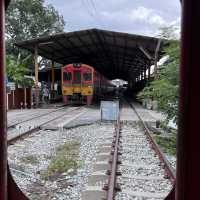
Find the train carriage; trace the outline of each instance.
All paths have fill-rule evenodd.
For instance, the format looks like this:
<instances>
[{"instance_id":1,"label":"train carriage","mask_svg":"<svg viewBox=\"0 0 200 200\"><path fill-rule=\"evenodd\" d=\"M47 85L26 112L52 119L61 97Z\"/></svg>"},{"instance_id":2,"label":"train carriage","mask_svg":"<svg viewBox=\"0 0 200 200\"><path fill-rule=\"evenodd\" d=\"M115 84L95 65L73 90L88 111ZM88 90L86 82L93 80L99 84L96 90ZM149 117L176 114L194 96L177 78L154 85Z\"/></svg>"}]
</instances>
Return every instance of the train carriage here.
<instances>
[{"instance_id":1,"label":"train carriage","mask_svg":"<svg viewBox=\"0 0 200 200\"><path fill-rule=\"evenodd\" d=\"M91 104L94 97L100 96L104 91L105 93L107 89L112 86L111 82L103 76L91 66L84 64L68 64L62 68L62 88L63 100L65 104L80 103L86 104L89 105Z\"/></svg>"}]
</instances>

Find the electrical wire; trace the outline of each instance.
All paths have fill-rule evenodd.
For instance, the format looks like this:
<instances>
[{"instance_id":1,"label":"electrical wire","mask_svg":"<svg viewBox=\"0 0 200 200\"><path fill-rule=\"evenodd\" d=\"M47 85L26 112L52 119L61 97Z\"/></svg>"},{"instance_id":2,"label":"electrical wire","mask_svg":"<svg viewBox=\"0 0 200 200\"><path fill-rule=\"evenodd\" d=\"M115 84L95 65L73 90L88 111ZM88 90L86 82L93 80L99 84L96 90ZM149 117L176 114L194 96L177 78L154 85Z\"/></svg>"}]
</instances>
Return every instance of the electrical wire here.
<instances>
[{"instance_id":1,"label":"electrical wire","mask_svg":"<svg viewBox=\"0 0 200 200\"><path fill-rule=\"evenodd\" d=\"M94 0L90 0L91 4L95 12L97 17L98 17L98 21L100 22L101 26L105 27L104 26L104 25L99 17L99 13L97 9L97 7ZM89 1L89 0L88 0L88 1Z\"/></svg>"},{"instance_id":2,"label":"electrical wire","mask_svg":"<svg viewBox=\"0 0 200 200\"><path fill-rule=\"evenodd\" d=\"M97 17L98 16L98 12L95 4L93 0L84 0L86 1L82 0L82 3L86 9L89 15L93 18L100 28L103 26L101 22ZM90 11L95 11L93 12Z\"/></svg>"}]
</instances>

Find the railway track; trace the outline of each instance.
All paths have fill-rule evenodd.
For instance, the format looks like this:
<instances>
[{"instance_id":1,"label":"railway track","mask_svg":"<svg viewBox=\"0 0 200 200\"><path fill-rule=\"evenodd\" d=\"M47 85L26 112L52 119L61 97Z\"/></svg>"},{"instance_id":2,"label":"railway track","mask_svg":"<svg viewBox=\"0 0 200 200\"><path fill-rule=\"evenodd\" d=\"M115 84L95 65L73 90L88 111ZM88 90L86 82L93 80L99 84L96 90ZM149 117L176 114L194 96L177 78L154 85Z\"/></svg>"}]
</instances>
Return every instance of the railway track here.
<instances>
[{"instance_id":1,"label":"railway track","mask_svg":"<svg viewBox=\"0 0 200 200\"><path fill-rule=\"evenodd\" d=\"M16 124L15 128L12 127L14 126L8 127L8 143L9 145L14 143L20 139L26 137L35 132L40 130L42 127L57 120L61 119L67 115L73 115L73 117L68 117L67 121L64 123L60 124L57 125L60 126L64 126L65 123L69 123L72 120L84 113L84 107L70 107L65 110L63 109L57 109L56 111L52 111L48 113L43 114L32 118ZM75 112L78 111L78 113Z\"/></svg>"},{"instance_id":2,"label":"railway track","mask_svg":"<svg viewBox=\"0 0 200 200\"><path fill-rule=\"evenodd\" d=\"M42 109L42 113L42 114L37 113L40 111L41 111L40 109L39 111L38 109L34 111L38 111L35 113L30 115L32 116L26 116L30 113L24 113L24 109L21 114L24 117L22 118L26 118L23 120L19 120L18 122L18 119L16 123L16 121L14 122L11 121L11 123L9 119L8 121L8 128L13 128L22 123L35 119L39 117L46 116L48 114L56 112L60 110L62 110L65 108L64 107L57 109L52 109L54 110L50 111L46 109L45 108L45 113L43 109ZM19 116L19 113L18 114Z\"/></svg>"},{"instance_id":3,"label":"railway track","mask_svg":"<svg viewBox=\"0 0 200 200\"><path fill-rule=\"evenodd\" d=\"M110 148L106 144L101 146L100 149L104 151L106 159L102 160L98 167L97 167L96 163L94 168L99 168L99 172L95 171L93 175L93 185L89 183L90 186L82 194L83 200L101 200L99 199L114 200L162 200L166 198L172 189L175 181L175 176L173 171L168 162L152 138L147 127L140 117L132 104L129 105L133 110L138 119L136 122L118 121L115 126L114 135ZM102 178L95 176L97 174L103 174ZM108 147L105 151L105 145ZM105 169L107 169L105 174L104 175ZM103 189L99 188L103 187Z\"/></svg>"}]
</instances>

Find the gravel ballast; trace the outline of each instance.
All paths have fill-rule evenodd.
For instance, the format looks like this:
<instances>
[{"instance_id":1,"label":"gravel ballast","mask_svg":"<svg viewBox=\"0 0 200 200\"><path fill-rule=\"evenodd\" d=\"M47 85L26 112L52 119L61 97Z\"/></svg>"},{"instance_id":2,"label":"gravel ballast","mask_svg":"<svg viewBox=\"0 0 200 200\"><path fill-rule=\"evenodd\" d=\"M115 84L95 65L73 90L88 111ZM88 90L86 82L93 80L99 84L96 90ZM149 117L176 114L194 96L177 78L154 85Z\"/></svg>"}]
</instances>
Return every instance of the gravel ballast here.
<instances>
[{"instance_id":1,"label":"gravel ballast","mask_svg":"<svg viewBox=\"0 0 200 200\"><path fill-rule=\"evenodd\" d=\"M115 126L111 123L105 124L96 123L94 124L61 131L40 131L29 137L13 145L8 147L9 163L13 175L17 183L25 194L31 199L35 200L39 199L46 200L50 199L61 200L76 200L80 199L81 192L87 183L87 179L92 171L92 164L95 158L98 146L103 143L108 134L112 134ZM77 171L70 176L70 172L74 172L72 168L67 172L60 174L52 180L43 180L41 173L46 170L55 154L58 147L63 144L72 141L80 142L79 154L78 159L81 164Z\"/></svg>"},{"instance_id":2,"label":"gravel ballast","mask_svg":"<svg viewBox=\"0 0 200 200\"><path fill-rule=\"evenodd\" d=\"M155 153L151 148L150 144L147 140L146 136L137 123L130 124L124 124L121 129L122 139L121 137L122 145L122 156L119 157L122 163L119 169L123 175L118 177L117 182L121 188L121 192L118 192L116 196L116 200L148 200L152 199L156 200L160 200L165 198L172 188L170 180L165 178L165 173L164 169L160 165L160 161L158 157Z\"/></svg>"}]
</instances>

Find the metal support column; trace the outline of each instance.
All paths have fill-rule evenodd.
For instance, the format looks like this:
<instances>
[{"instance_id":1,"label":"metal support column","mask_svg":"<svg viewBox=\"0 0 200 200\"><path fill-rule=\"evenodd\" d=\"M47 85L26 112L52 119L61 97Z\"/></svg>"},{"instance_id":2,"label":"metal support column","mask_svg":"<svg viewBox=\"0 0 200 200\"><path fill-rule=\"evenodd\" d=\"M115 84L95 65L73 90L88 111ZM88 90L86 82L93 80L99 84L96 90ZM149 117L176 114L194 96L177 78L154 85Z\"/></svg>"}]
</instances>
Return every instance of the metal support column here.
<instances>
[{"instance_id":1,"label":"metal support column","mask_svg":"<svg viewBox=\"0 0 200 200\"><path fill-rule=\"evenodd\" d=\"M199 145L200 139L199 128L200 98L199 92L200 78L200 70L199 66L200 62L199 56L200 36L200 30L198 26L199 21L200 17L200 0L182 0L182 19L181 52L180 85L179 117L178 143L177 162L177 175L176 196L176 200L194 200L199 199L199 191L200 169L200 152Z\"/></svg>"},{"instance_id":2,"label":"metal support column","mask_svg":"<svg viewBox=\"0 0 200 200\"><path fill-rule=\"evenodd\" d=\"M34 52L34 57L35 71L35 100L36 108L38 108L39 104L39 93L38 78L39 69L38 58L38 47L36 44Z\"/></svg>"},{"instance_id":3,"label":"metal support column","mask_svg":"<svg viewBox=\"0 0 200 200\"><path fill-rule=\"evenodd\" d=\"M150 81L150 76L151 66L149 66L148 71L148 81Z\"/></svg>"},{"instance_id":4,"label":"metal support column","mask_svg":"<svg viewBox=\"0 0 200 200\"><path fill-rule=\"evenodd\" d=\"M147 82L146 77L146 67L144 73L144 74L143 87L145 87Z\"/></svg>"},{"instance_id":5,"label":"metal support column","mask_svg":"<svg viewBox=\"0 0 200 200\"><path fill-rule=\"evenodd\" d=\"M27 93L25 85L24 87L24 107L26 110L27 106Z\"/></svg>"},{"instance_id":6,"label":"metal support column","mask_svg":"<svg viewBox=\"0 0 200 200\"><path fill-rule=\"evenodd\" d=\"M52 77L51 81L52 79L51 88L51 98L54 98L54 91L55 77L55 63L56 62L52 61L51 74L51 79Z\"/></svg>"},{"instance_id":7,"label":"metal support column","mask_svg":"<svg viewBox=\"0 0 200 200\"><path fill-rule=\"evenodd\" d=\"M159 39L157 44L155 52L154 65L154 79L158 79L158 65L157 67L158 63L158 59L159 59L158 55L160 48L161 43L161 39Z\"/></svg>"},{"instance_id":8,"label":"metal support column","mask_svg":"<svg viewBox=\"0 0 200 200\"><path fill-rule=\"evenodd\" d=\"M147 66L145 66L144 74L144 78L146 82L147 76L146 77L147 70Z\"/></svg>"},{"instance_id":9,"label":"metal support column","mask_svg":"<svg viewBox=\"0 0 200 200\"><path fill-rule=\"evenodd\" d=\"M13 90L11 90L12 98L12 107L14 110L15 106L15 91Z\"/></svg>"},{"instance_id":10,"label":"metal support column","mask_svg":"<svg viewBox=\"0 0 200 200\"><path fill-rule=\"evenodd\" d=\"M5 36L5 4L4 0L0 1L0 199L3 200L7 200L7 134L6 130L7 126L6 111L6 100L5 73L5 44L4 40Z\"/></svg>"}]
</instances>

